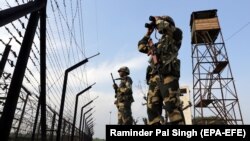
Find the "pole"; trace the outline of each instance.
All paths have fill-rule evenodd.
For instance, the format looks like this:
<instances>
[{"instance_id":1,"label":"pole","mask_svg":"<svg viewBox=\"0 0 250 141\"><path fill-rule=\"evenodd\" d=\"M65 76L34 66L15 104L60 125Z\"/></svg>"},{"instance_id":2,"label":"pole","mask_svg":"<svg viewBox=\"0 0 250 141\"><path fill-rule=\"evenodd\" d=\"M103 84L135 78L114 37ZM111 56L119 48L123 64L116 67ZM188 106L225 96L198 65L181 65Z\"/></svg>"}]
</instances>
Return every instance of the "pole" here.
<instances>
[{"instance_id":1,"label":"pole","mask_svg":"<svg viewBox=\"0 0 250 141\"><path fill-rule=\"evenodd\" d=\"M51 128L51 132L50 141L54 141L53 140L54 136L53 138L54 134L54 128L56 116L56 112L54 111L52 112L54 113L53 116Z\"/></svg>"},{"instance_id":2,"label":"pole","mask_svg":"<svg viewBox=\"0 0 250 141\"><path fill-rule=\"evenodd\" d=\"M30 92L28 92L25 99L24 104L21 115L18 126L16 132L15 140L16 139L17 140L18 135L20 127L21 126L23 117L25 110L28 99L29 95L31 95Z\"/></svg>"},{"instance_id":3,"label":"pole","mask_svg":"<svg viewBox=\"0 0 250 141\"><path fill-rule=\"evenodd\" d=\"M39 99L41 98L38 98L38 103L36 113L35 120L34 124L33 129L31 140L31 141L35 141L35 134L38 121L39 114L40 108L40 100Z\"/></svg>"},{"instance_id":4,"label":"pole","mask_svg":"<svg viewBox=\"0 0 250 141\"><path fill-rule=\"evenodd\" d=\"M7 61L9 53L11 49L11 45L9 45L10 42L12 38L10 38L10 40L8 44L6 44L6 46L2 56L2 58L0 62L0 79L1 77L5 67L5 65Z\"/></svg>"},{"instance_id":5,"label":"pole","mask_svg":"<svg viewBox=\"0 0 250 141\"><path fill-rule=\"evenodd\" d=\"M41 108L41 115L40 119L41 127L41 137L42 141L46 141L46 8L47 0L38 0L45 2L45 6L40 10L40 79L41 91L39 99L40 100Z\"/></svg>"},{"instance_id":6,"label":"pole","mask_svg":"<svg viewBox=\"0 0 250 141\"><path fill-rule=\"evenodd\" d=\"M80 129L79 134L79 140L81 140L81 131L82 121L83 109L90 104L96 99L98 98L98 96L92 100L83 106L82 105L81 111L80 118L79 131Z\"/></svg>"},{"instance_id":7,"label":"pole","mask_svg":"<svg viewBox=\"0 0 250 141\"><path fill-rule=\"evenodd\" d=\"M83 109L87 106L93 102L93 100L91 100L91 101L84 105L81 109L80 119L79 130L81 131L82 117Z\"/></svg>"},{"instance_id":8,"label":"pole","mask_svg":"<svg viewBox=\"0 0 250 141\"><path fill-rule=\"evenodd\" d=\"M92 113L87 117L86 118L85 120L87 121L87 119L91 117Z\"/></svg>"},{"instance_id":9,"label":"pole","mask_svg":"<svg viewBox=\"0 0 250 141\"><path fill-rule=\"evenodd\" d=\"M92 124L93 126L94 121L92 121L86 126L91 127Z\"/></svg>"},{"instance_id":10,"label":"pole","mask_svg":"<svg viewBox=\"0 0 250 141\"><path fill-rule=\"evenodd\" d=\"M68 73L80 66L88 62L88 58L89 59L96 56L100 54L101 53L97 53L97 54L85 59L78 63L67 69L66 69L64 77L64 80L62 93L61 102L59 114L58 125L57 132L57 136L56 141L60 141L61 133L61 127L63 115L64 105L65 100L66 88L68 76Z\"/></svg>"},{"instance_id":11,"label":"pole","mask_svg":"<svg viewBox=\"0 0 250 141\"><path fill-rule=\"evenodd\" d=\"M90 120L85 123L89 125L91 121L94 121L92 117Z\"/></svg>"},{"instance_id":12,"label":"pole","mask_svg":"<svg viewBox=\"0 0 250 141\"><path fill-rule=\"evenodd\" d=\"M65 72L64 78L63 89L61 101L61 103L59 115L58 125L57 132L57 141L60 141L61 131L61 127L63 115L64 104L65 98L66 88L67 82L68 76L67 78L68 75L69 74Z\"/></svg>"},{"instance_id":13,"label":"pole","mask_svg":"<svg viewBox=\"0 0 250 141\"><path fill-rule=\"evenodd\" d=\"M20 18L32 12L34 12L40 9L45 6L45 0L36 0L33 2L29 2L25 4L20 5L15 7L13 7L0 11L0 27Z\"/></svg>"},{"instance_id":14,"label":"pole","mask_svg":"<svg viewBox=\"0 0 250 141\"><path fill-rule=\"evenodd\" d=\"M31 14L27 27L24 37L19 54L16 65L10 85L8 94L5 103L0 121L0 133L1 139L2 141L6 141L8 140L11 129L12 124L14 117L15 111L17 104L18 99L21 88L24 75L26 68L34 37L39 18L38 12L37 11L32 13Z\"/></svg>"},{"instance_id":15,"label":"pole","mask_svg":"<svg viewBox=\"0 0 250 141\"><path fill-rule=\"evenodd\" d=\"M83 125L82 126L84 132L84 127L85 123L84 125L85 120L84 119L85 119L85 115L93 109L93 107L91 108L87 111L84 113L83 117L83 124L82 122Z\"/></svg>"},{"instance_id":16,"label":"pole","mask_svg":"<svg viewBox=\"0 0 250 141\"><path fill-rule=\"evenodd\" d=\"M83 132L82 134L82 137L81 137L81 135L79 135L81 137L80 140L81 140L81 138L82 138L83 140L85 140L85 133L84 133L84 123L85 121L84 121L85 115L93 109L93 107L91 108L89 110L85 112L82 119L82 132ZM81 130L81 129L80 129Z\"/></svg>"},{"instance_id":17,"label":"pole","mask_svg":"<svg viewBox=\"0 0 250 141\"><path fill-rule=\"evenodd\" d=\"M75 124L76 120L77 111L78 103L78 97L85 92L91 88L93 88L91 87L97 83L95 83L91 85L82 91L80 92L76 95L75 106L74 114L73 121L72 129L71 134L71 141L75 140L74 139Z\"/></svg>"}]
</instances>

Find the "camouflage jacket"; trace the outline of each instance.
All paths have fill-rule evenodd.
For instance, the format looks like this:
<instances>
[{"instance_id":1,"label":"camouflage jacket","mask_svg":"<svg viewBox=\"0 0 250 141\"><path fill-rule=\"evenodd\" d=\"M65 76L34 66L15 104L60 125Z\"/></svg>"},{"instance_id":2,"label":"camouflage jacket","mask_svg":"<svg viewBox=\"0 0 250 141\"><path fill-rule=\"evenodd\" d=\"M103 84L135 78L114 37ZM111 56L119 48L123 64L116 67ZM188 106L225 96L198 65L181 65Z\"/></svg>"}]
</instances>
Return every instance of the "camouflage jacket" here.
<instances>
[{"instance_id":1,"label":"camouflage jacket","mask_svg":"<svg viewBox=\"0 0 250 141\"><path fill-rule=\"evenodd\" d=\"M132 94L133 93L132 90L132 79L128 76L123 77L125 78L121 78L121 81L117 90L117 98L118 102L134 102L134 100Z\"/></svg>"},{"instance_id":2,"label":"camouflage jacket","mask_svg":"<svg viewBox=\"0 0 250 141\"><path fill-rule=\"evenodd\" d=\"M178 52L179 48L177 47L174 39L169 35L162 35L162 36L158 43L155 44L156 48L156 55L160 66L159 70L162 75L173 75L177 77L181 76L180 75L180 62L178 58L177 60ZM148 45L148 41L150 38L149 36L145 36L139 41L138 46L138 50L143 53L147 53L146 54L150 51L151 47ZM157 68L156 67L154 63L153 63L151 59L149 62L153 69ZM153 72L155 72L154 70Z\"/></svg>"}]
</instances>

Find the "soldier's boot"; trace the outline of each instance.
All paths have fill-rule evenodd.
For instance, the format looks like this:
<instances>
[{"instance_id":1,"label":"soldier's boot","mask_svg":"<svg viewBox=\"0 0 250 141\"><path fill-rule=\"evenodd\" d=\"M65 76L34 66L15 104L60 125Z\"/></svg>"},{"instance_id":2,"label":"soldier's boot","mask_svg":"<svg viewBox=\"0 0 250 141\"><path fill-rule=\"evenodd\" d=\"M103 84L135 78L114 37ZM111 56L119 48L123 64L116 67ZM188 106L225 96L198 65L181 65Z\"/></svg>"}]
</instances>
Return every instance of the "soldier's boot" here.
<instances>
[{"instance_id":1,"label":"soldier's boot","mask_svg":"<svg viewBox=\"0 0 250 141\"><path fill-rule=\"evenodd\" d=\"M162 122L162 117L160 116L156 116L158 117L155 117L147 123L149 124L147 125L162 125L161 120Z\"/></svg>"},{"instance_id":2,"label":"soldier's boot","mask_svg":"<svg viewBox=\"0 0 250 141\"><path fill-rule=\"evenodd\" d=\"M157 123L153 123L152 125L162 125L161 122L155 122Z\"/></svg>"},{"instance_id":3,"label":"soldier's boot","mask_svg":"<svg viewBox=\"0 0 250 141\"><path fill-rule=\"evenodd\" d=\"M182 111L177 105L176 107L176 103L172 101L165 102L165 105L162 107L167 111L170 122L167 124L176 125L185 125L185 119Z\"/></svg>"},{"instance_id":4,"label":"soldier's boot","mask_svg":"<svg viewBox=\"0 0 250 141\"><path fill-rule=\"evenodd\" d=\"M185 123L182 119L180 120L169 122L168 121L167 125L185 125Z\"/></svg>"},{"instance_id":5,"label":"soldier's boot","mask_svg":"<svg viewBox=\"0 0 250 141\"><path fill-rule=\"evenodd\" d=\"M173 81L172 83L171 81L172 88L169 88L167 92L168 92L166 96L164 97L163 102L164 100L164 105L163 107L167 113L170 123L171 124L185 124L185 120L183 112L181 108L181 101L179 97L180 93L180 91L178 87L177 81Z\"/></svg>"},{"instance_id":6,"label":"soldier's boot","mask_svg":"<svg viewBox=\"0 0 250 141\"><path fill-rule=\"evenodd\" d=\"M122 119L118 119L118 125L122 125L123 124Z\"/></svg>"},{"instance_id":7,"label":"soldier's boot","mask_svg":"<svg viewBox=\"0 0 250 141\"><path fill-rule=\"evenodd\" d=\"M167 125L168 123L168 112L163 108L165 112L164 118L163 116L162 119L161 124L163 125Z\"/></svg>"}]
</instances>

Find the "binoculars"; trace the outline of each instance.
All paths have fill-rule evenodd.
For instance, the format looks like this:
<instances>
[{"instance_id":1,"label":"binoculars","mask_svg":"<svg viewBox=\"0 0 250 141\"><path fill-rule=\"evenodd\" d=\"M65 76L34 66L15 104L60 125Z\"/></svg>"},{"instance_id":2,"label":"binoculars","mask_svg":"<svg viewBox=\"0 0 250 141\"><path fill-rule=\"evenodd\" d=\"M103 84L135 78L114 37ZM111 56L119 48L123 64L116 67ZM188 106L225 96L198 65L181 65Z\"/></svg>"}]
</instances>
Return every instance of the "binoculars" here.
<instances>
[{"instance_id":1,"label":"binoculars","mask_svg":"<svg viewBox=\"0 0 250 141\"><path fill-rule=\"evenodd\" d=\"M156 26L156 22L155 24L156 20L154 16L149 16L149 20L152 22L148 23L145 23L145 27L148 28L155 28Z\"/></svg>"}]
</instances>

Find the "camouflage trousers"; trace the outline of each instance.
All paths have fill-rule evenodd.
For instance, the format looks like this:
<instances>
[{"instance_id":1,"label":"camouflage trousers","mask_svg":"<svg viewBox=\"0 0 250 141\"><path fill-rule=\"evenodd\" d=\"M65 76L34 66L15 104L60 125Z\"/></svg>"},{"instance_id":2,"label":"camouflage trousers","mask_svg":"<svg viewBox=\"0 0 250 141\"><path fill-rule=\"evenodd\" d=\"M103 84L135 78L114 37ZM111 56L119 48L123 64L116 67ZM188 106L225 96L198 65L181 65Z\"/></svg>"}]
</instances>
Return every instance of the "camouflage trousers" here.
<instances>
[{"instance_id":1,"label":"camouflage trousers","mask_svg":"<svg viewBox=\"0 0 250 141\"><path fill-rule=\"evenodd\" d=\"M129 102L119 102L117 103L118 113L118 125L132 125L133 123L132 113L131 108L131 103Z\"/></svg>"},{"instance_id":2,"label":"camouflage trousers","mask_svg":"<svg viewBox=\"0 0 250 141\"><path fill-rule=\"evenodd\" d=\"M179 98L180 94L178 78L171 76L167 76L162 78L161 83L160 81L160 77L157 75L152 75L149 81L149 89L147 99L147 105L148 123L149 125L166 124L167 120L169 120L169 124L185 124L184 120L185 121L183 113L181 109L181 102ZM165 120L162 116L162 110L166 111L165 112Z\"/></svg>"}]
</instances>

